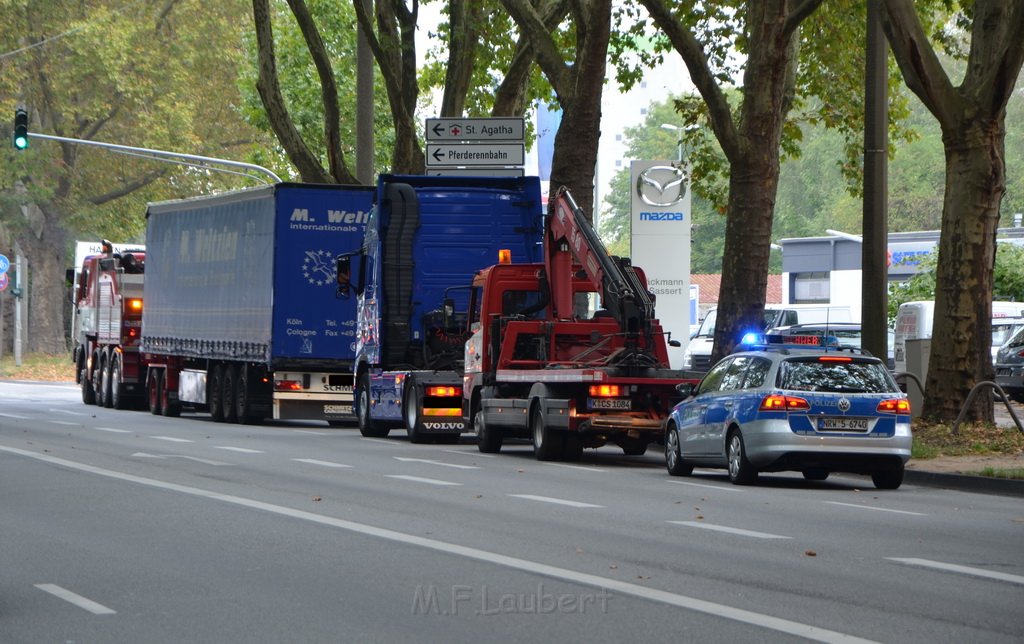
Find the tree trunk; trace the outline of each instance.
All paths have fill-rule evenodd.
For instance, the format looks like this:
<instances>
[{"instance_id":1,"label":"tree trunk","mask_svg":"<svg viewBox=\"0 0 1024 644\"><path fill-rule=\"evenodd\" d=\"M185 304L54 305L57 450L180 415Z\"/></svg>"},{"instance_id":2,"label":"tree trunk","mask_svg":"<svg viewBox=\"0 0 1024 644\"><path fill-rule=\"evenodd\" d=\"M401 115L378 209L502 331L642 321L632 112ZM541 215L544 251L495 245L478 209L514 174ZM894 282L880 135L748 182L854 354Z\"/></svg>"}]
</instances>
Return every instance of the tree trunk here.
<instances>
[{"instance_id":1,"label":"tree trunk","mask_svg":"<svg viewBox=\"0 0 1024 644\"><path fill-rule=\"evenodd\" d=\"M31 353L61 354L68 350L66 339L65 302L70 296L65 284L65 269L71 266L66 256L66 240L64 232L51 222L58 221L56 216L32 204L23 207L30 224L17 235L18 243L28 265L28 282L23 280L22 285L28 295L27 319L23 318L22 323L27 331L25 351Z\"/></svg>"},{"instance_id":2,"label":"tree trunk","mask_svg":"<svg viewBox=\"0 0 1024 644\"><path fill-rule=\"evenodd\" d=\"M1004 137L1002 118L968 123L957 132L944 132L946 159L946 183L936 280L935 308L931 348L922 413L928 417L950 419L956 418L971 389L979 382L993 380L994 374L991 356L991 330L993 275L1000 201L1005 190ZM969 412L969 420L991 422L993 418L992 394L990 389L978 394Z\"/></svg>"}]
</instances>

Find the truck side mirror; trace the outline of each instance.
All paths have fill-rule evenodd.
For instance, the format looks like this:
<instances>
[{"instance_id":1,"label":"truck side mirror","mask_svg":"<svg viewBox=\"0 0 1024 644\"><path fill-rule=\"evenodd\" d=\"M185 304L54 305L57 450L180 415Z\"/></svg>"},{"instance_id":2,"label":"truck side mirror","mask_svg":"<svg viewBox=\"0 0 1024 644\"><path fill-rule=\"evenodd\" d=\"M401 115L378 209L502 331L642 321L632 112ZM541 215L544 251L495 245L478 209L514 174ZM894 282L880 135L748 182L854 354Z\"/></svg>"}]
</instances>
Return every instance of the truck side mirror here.
<instances>
[{"instance_id":1,"label":"truck side mirror","mask_svg":"<svg viewBox=\"0 0 1024 644\"><path fill-rule=\"evenodd\" d=\"M685 399L693 395L695 390L695 385L691 382L684 382L676 385L676 389L683 397Z\"/></svg>"},{"instance_id":2,"label":"truck side mirror","mask_svg":"<svg viewBox=\"0 0 1024 644\"><path fill-rule=\"evenodd\" d=\"M448 329L452 327L453 319L455 312L455 305L454 300L450 298L446 298L443 302L443 316L444 328Z\"/></svg>"}]
</instances>

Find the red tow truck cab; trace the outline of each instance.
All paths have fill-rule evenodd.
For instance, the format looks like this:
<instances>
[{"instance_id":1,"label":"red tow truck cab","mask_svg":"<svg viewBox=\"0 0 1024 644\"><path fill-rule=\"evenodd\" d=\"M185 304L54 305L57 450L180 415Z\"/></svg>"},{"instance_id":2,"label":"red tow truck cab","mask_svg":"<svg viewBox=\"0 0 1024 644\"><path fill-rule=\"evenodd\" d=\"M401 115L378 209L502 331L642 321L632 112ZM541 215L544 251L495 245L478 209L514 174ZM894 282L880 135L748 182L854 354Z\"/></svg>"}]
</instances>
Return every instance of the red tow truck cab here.
<instances>
[{"instance_id":1,"label":"red tow truck cab","mask_svg":"<svg viewBox=\"0 0 1024 644\"><path fill-rule=\"evenodd\" d=\"M567 192L561 192L546 222L545 264L497 264L477 273L472 283L469 325L471 336L466 345L463 411L464 420L473 425L481 452L499 452L505 438L532 438L536 457L541 460L578 460L583 448L615 443L628 455L643 454L650 444L663 441L665 422L681 395L675 387L682 382L697 382L688 374L669 368L667 335L654 314L654 306L643 271L625 259L611 257ZM598 296L603 308L590 313Z\"/></svg>"},{"instance_id":2,"label":"red tow truck cab","mask_svg":"<svg viewBox=\"0 0 1024 644\"><path fill-rule=\"evenodd\" d=\"M76 382L81 386L83 402L122 409L134 398L141 400L144 390L146 368L139 350L144 302L143 297L143 281L146 256L144 246L115 253L113 244L103 241L101 254L85 256L76 276L74 296L74 346L72 358L76 366Z\"/></svg>"}]
</instances>

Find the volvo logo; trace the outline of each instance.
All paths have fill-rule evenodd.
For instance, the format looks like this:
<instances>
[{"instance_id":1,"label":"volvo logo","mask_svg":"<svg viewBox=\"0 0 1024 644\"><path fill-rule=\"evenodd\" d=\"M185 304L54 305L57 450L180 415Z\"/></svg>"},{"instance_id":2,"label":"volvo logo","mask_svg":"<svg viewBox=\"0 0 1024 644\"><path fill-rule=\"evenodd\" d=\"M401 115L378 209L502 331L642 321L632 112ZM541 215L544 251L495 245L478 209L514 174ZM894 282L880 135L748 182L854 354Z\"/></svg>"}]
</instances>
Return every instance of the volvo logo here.
<instances>
[{"instance_id":1,"label":"volvo logo","mask_svg":"<svg viewBox=\"0 0 1024 644\"><path fill-rule=\"evenodd\" d=\"M636 191L639 198L647 205L661 207L670 206L681 201L686 194L687 186L687 178L685 173L681 168L673 166L652 166L640 172L637 178Z\"/></svg>"},{"instance_id":2,"label":"volvo logo","mask_svg":"<svg viewBox=\"0 0 1024 644\"><path fill-rule=\"evenodd\" d=\"M842 396L839 400L837 405L839 410L844 413L850 410L851 406L850 400Z\"/></svg>"}]
</instances>

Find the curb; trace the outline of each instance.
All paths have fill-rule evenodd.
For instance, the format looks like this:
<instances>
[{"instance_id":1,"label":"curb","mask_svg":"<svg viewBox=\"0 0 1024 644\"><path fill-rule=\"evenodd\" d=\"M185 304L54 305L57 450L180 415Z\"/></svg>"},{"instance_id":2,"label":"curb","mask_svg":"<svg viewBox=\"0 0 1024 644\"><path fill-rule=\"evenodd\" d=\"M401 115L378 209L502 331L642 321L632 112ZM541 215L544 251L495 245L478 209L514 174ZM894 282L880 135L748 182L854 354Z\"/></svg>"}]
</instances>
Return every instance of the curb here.
<instances>
[{"instance_id":1,"label":"curb","mask_svg":"<svg viewBox=\"0 0 1024 644\"><path fill-rule=\"evenodd\" d=\"M968 492L982 493L1009 496L1024 497L1024 480L1008 479L1002 479L972 475L950 474L907 469L904 473L904 482L918 485L958 490Z\"/></svg>"}]
</instances>

